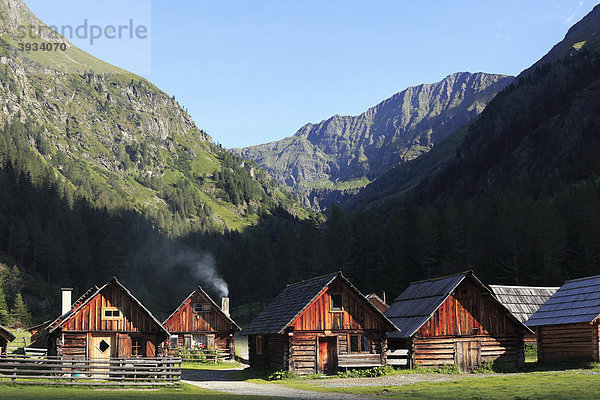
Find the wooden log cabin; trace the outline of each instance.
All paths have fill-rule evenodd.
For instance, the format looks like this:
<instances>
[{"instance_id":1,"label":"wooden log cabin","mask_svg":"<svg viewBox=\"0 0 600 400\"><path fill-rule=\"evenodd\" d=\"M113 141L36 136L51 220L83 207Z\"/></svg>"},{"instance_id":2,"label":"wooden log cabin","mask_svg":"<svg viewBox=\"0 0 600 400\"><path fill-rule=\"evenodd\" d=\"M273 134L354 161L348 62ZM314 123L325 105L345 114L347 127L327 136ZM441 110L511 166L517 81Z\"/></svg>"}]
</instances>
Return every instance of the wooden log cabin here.
<instances>
[{"instance_id":1,"label":"wooden log cabin","mask_svg":"<svg viewBox=\"0 0 600 400\"><path fill-rule=\"evenodd\" d=\"M169 337L169 333L162 325L114 276L108 283L99 288L95 286L82 295L77 301L71 304L71 289L63 289L63 314L46 326L37 330L40 337L46 337L48 354L74 358L105 358L150 357L160 356L161 350L159 345ZM46 333L39 332L42 328Z\"/></svg>"},{"instance_id":2,"label":"wooden log cabin","mask_svg":"<svg viewBox=\"0 0 600 400\"><path fill-rule=\"evenodd\" d=\"M530 317L526 323L528 326L537 330L538 362L579 362L584 363L600 361L600 275L568 281Z\"/></svg>"},{"instance_id":3,"label":"wooden log cabin","mask_svg":"<svg viewBox=\"0 0 600 400\"><path fill-rule=\"evenodd\" d=\"M164 327L172 334L168 344L170 348L184 349L201 348L228 350L230 359L235 359L235 347L234 334L242 329L231 319L229 312L229 298L225 297L221 298L221 306L220 308L199 285L163 323Z\"/></svg>"},{"instance_id":4,"label":"wooden log cabin","mask_svg":"<svg viewBox=\"0 0 600 400\"><path fill-rule=\"evenodd\" d=\"M12 342L15 338L14 334L13 334L5 327L1 325L0 326L0 355L6 355L7 353L7 348L8 342Z\"/></svg>"},{"instance_id":5,"label":"wooden log cabin","mask_svg":"<svg viewBox=\"0 0 600 400\"><path fill-rule=\"evenodd\" d=\"M340 272L288 285L241 333L249 336L249 359L251 367L262 370L284 370L302 375L318 373L334 373L340 368L372 367L384 365L387 343L385 332L395 330L394 325L347 280Z\"/></svg>"},{"instance_id":6,"label":"wooden log cabin","mask_svg":"<svg viewBox=\"0 0 600 400\"><path fill-rule=\"evenodd\" d=\"M497 299L520 321L524 323L560 288L556 287L543 287L521 286L489 285L492 292ZM525 333L524 342L535 345L537 342L536 329L531 327L532 333Z\"/></svg>"},{"instance_id":7,"label":"wooden log cabin","mask_svg":"<svg viewBox=\"0 0 600 400\"><path fill-rule=\"evenodd\" d=\"M407 351L410 366L434 367L442 365L455 364L462 371L472 371L484 362L491 361L515 367L524 365L524 334L531 331L510 313L475 276L471 270L454 275L412 283L394 302L385 314L397 327L398 331L388 333L389 346L392 351Z\"/></svg>"}]
</instances>

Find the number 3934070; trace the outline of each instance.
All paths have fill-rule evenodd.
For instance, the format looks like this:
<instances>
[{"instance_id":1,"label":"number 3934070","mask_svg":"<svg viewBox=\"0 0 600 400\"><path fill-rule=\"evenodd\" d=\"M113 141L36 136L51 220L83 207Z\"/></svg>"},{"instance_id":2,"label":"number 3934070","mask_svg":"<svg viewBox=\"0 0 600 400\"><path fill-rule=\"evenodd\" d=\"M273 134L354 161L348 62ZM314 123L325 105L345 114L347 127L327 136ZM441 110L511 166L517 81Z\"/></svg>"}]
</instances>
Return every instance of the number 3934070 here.
<instances>
[{"instance_id":1,"label":"number 3934070","mask_svg":"<svg viewBox=\"0 0 600 400\"><path fill-rule=\"evenodd\" d=\"M53 43L46 42L42 43L19 43L19 50L22 51L66 51L67 47L66 43Z\"/></svg>"}]
</instances>

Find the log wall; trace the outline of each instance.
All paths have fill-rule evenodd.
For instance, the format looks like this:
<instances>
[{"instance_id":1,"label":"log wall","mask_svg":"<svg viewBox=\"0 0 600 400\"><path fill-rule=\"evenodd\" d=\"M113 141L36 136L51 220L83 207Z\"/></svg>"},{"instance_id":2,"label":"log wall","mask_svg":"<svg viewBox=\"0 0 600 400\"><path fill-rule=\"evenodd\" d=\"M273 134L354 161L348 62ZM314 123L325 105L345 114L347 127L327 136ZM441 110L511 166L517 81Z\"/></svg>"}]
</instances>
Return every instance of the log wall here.
<instances>
[{"instance_id":1,"label":"log wall","mask_svg":"<svg viewBox=\"0 0 600 400\"><path fill-rule=\"evenodd\" d=\"M249 359L251 367L260 370L288 370L289 366L288 362L289 344L287 335L282 335L275 334L271 335L249 335L248 340ZM263 349L262 354L258 354L256 350L256 336L261 336L263 341Z\"/></svg>"},{"instance_id":2,"label":"log wall","mask_svg":"<svg viewBox=\"0 0 600 400\"><path fill-rule=\"evenodd\" d=\"M360 334L369 336L370 342L370 354L378 355L384 361L382 356L385 352L387 344L385 337L381 336L381 332L375 331L366 332L358 329L358 331L305 332L294 332L290 339L290 347L288 352L290 360L287 365L287 369L292 372L302 375L313 374L317 373L318 338L335 336L337 337L337 355L349 355L349 336L352 334Z\"/></svg>"},{"instance_id":3,"label":"log wall","mask_svg":"<svg viewBox=\"0 0 600 400\"><path fill-rule=\"evenodd\" d=\"M600 361L599 356L600 351L598 343L600 334L598 323L592 324L588 323L540 326L537 329L538 343L538 360L541 362L587 362Z\"/></svg>"},{"instance_id":4,"label":"log wall","mask_svg":"<svg viewBox=\"0 0 600 400\"><path fill-rule=\"evenodd\" d=\"M459 363L458 356L456 352L456 343L461 342L474 342L478 343L480 350L480 364L489 361L494 361L503 365L516 367L524 364L524 345L522 339L516 336L493 337L482 335L477 336L461 337L441 337L419 338L413 339L411 351L413 356L413 364L424 367L433 367L441 365L450 365Z\"/></svg>"}]
</instances>

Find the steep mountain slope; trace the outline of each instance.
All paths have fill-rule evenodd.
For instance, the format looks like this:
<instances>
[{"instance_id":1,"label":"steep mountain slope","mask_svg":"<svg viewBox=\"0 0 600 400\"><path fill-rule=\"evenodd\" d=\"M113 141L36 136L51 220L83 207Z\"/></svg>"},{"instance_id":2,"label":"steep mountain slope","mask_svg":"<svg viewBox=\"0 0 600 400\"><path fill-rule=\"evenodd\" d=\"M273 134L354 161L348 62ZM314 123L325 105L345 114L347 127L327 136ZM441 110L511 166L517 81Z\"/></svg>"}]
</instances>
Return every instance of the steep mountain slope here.
<instances>
[{"instance_id":1,"label":"steep mountain slope","mask_svg":"<svg viewBox=\"0 0 600 400\"><path fill-rule=\"evenodd\" d=\"M32 149L73 194L87 198L97 206L112 209L134 209L142 212L162 227L175 234L201 229L208 230L238 229L252 224L258 220L257 212L281 205L300 213L305 213L280 191L270 177L254 164L236 157L214 145L211 138L197 126L176 101L144 79L92 57L52 31L32 14L21 0L0 0L0 120L11 149L4 158L18 158L20 149ZM58 46L47 47L51 44L65 44L63 50ZM34 26L31 31L22 27Z\"/></svg>"},{"instance_id":2,"label":"steep mountain slope","mask_svg":"<svg viewBox=\"0 0 600 400\"><path fill-rule=\"evenodd\" d=\"M307 124L293 136L276 142L233 150L237 154L256 161L265 168L280 182L291 188L304 199L305 203L317 209L329 205L323 199L328 199L328 190L340 191L364 186L371 180L398 164L411 160L428 151L451 132L464 124L481 112L493 96L512 81L512 77L501 75L467 72L454 74L435 84L424 84L404 90L358 116L334 116L318 124Z\"/></svg>"},{"instance_id":3,"label":"steep mountain slope","mask_svg":"<svg viewBox=\"0 0 600 400\"><path fill-rule=\"evenodd\" d=\"M570 29L563 40L555 46L539 61L519 75L515 82L497 95L483 113L466 129L457 130L425 156L391 170L372 183L346 205L347 209L374 209L401 198L411 189L415 190L414 194L426 202L450 196L467 196L489 192L497 188L516 183L520 184L535 183L535 187L554 188L583 179L589 179L597 174L595 160L598 156L599 102L600 75L598 69L598 34L600 30L600 6L596 6L588 15Z\"/></svg>"}]
</instances>

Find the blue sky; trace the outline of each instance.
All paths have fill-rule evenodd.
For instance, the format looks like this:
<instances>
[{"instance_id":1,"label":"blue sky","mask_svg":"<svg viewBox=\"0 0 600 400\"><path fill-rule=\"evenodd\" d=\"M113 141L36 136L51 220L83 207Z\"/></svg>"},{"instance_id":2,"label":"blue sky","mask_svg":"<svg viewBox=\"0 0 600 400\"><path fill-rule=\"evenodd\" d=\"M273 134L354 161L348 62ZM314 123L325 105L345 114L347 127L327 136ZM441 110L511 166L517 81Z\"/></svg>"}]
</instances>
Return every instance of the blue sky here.
<instances>
[{"instance_id":1,"label":"blue sky","mask_svg":"<svg viewBox=\"0 0 600 400\"><path fill-rule=\"evenodd\" d=\"M421 1L398 0L294 1L114 0L93 1L79 0L24 0L35 14L48 24L79 26L86 17L89 23L104 27L133 20L135 25L147 26L150 34L144 39L98 40L92 45L85 39L72 38L72 42L95 56L144 76L186 107L198 125L226 147L239 147L277 140L293 134L305 123L318 122L334 114L356 115L408 86L438 81L452 73L460 71L501 73L515 75L532 64L563 38L569 27L590 11L596 3L588 0L468 1L427 0Z\"/></svg>"}]
</instances>

